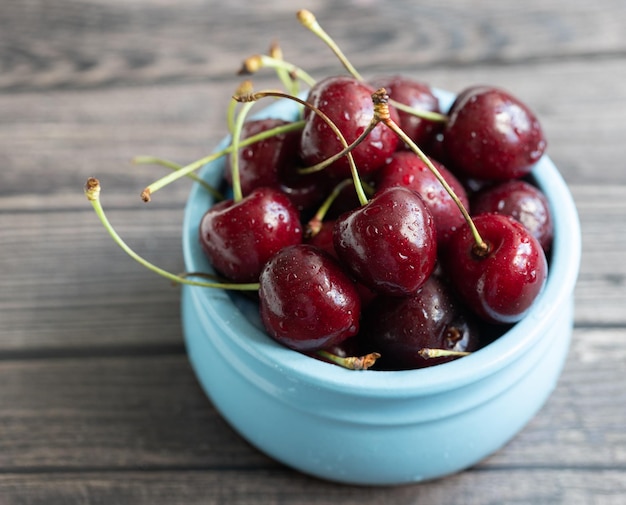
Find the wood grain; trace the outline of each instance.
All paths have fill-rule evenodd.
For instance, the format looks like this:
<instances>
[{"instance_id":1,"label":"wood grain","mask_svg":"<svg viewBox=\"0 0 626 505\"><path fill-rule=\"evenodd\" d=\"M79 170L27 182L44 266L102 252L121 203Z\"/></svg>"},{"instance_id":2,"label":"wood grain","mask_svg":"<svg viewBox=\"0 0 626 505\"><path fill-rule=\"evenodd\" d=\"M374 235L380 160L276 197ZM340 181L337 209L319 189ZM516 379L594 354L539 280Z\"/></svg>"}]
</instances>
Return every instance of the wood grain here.
<instances>
[{"instance_id":1,"label":"wood grain","mask_svg":"<svg viewBox=\"0 0 626 505\"><path fill-rule=\"evenodd\" d=\"M221 2L195 0L179 1L174 9L166 2L141 2L74 0L53 3L15 0L5 0L0 19L1 62L8 71L1 74L0 89L15 91L121 85L139 85L143 83L219 79L232 74L246 55L265 51L274 38L287 48L287 58L326 75L336 65L323 45L296 23L295 11L302 7L311 9L325 28L359 66L367 66L381 71L395 70L397 61L403 61L408 70L434 65L450 67L487 63L491 65L526 64L533 61L553 61L623 56L626 48L623 29L626 11L621 0L601 0L592 4L579 0L568 2L566 8L557 0L517 3L496 1L472 2L438 1L380 3L356 0L339 3L318 0L297 3L281 0L249 14L250 4L241 1Z\"/></svg>"},{"instance_id":2,"label":"wood grain","mask_svg":"<svg viewBox=\"0 0 626 505\"><path fill-rule=\"evenodd\" d=\"M282 468L246 444L220 418L198 387L184 355L180 353L160 356L83 357L0 362L0 404L12 406L2 417L3 436L0 440L0 492L10 486L11 479L37 475L84 474L88 480L128 472L141 480L164 471L184 479L190 472L210 481L216 473L235 480L244 477L253 481L264 474L279 483L281 479L300 479L296 473ZM620 384L612 379L616 373L624 373L626 360L625 331L576 331L570 357L556 391L536 418L506 448L468 472L481 485L489 485L504 473L529 471L521 480L529 487L532 477L547 485L547 476L577 475L591 485L591 472L615 476L625 469L626 441L623 430L625 394ZM365 503L377 503L375 496L369 495ZM293 482L282 491L299 489ZM626 481L622 480L619 491L623 492ZM601 478L595 485L606 486ZM99 394L92 395L96 384ZM562 494L567 489L554 489Z\"/></svg>"},{"instance_id":3,"label":"wood grain","mask_svg":"<svg viewBox=\"0 0 626 505\"><path fill-rule=\"evenodd\" d=\"M191 470L168 474L166 481L159 472L115 472L80 474L68 472L37 475L0 475L0 493L4 492L11 503L62 505L69 503L149 503L155 505L216 505L226 504L241 505L285 503L292 505L315 505L325 503L340 503L348 505L375 504L393 499L394 503L405 505L420 503L444 503L448 505L463 505L479 503L502 503L502 497L506 497L508 503L557 505L564 504L576 504L621 505L625 490L623 473L619 471L596 472L583 469L558 471L547 469L532 470L509 468L501 472L485 473L478 471L470 471L445 479L445 486L440 482L397 488L370 489L336 485L322 482L299 475L264 469L230 470L208 473Z\"/></svg>"}]
</instances>

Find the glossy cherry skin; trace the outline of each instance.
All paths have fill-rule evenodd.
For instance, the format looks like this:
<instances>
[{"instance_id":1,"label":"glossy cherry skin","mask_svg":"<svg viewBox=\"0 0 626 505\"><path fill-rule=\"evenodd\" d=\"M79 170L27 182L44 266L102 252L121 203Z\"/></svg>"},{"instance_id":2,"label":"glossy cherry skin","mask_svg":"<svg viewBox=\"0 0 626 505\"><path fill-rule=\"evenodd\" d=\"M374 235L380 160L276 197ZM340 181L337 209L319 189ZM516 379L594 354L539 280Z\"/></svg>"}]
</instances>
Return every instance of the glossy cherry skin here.
<instances>
[{"instance_id":1,"label":"glossy cherry skin","mask_svg":"<svg viewBox=\"0 0 626 505\"><path fill-rule=\"evenodd\" d=\"M271 188L257 188L238 202L229 200L218 203L208 210L202 218L199 229L200 243L204 252L215 269L227 278L239 282L255 282L266 262L278 251L284 247L302 242L302 230L299 213L287 196L278 190Z\"/></svg>"},{"instance_id":2,"label":"glossy cherry skin","mask_svg":"<svg viewBox=\"0 0 626 505\"><path fill-rule=\"evenodd\" d=\"M467 176L482 179L504 180L527 175L546 149L546 141L540 123L532 111L523 103L515 97L501 89L485 86L476 86L464 91L449 112L449 119L443 131L443 147L445 151L446 161L453 163L449 168L463 172Z\"/></svg>"},{"instance_id":3,"label":"glossy cherry skin","mask_svg":"<svg viewBox=\"0 0 626 505\"><path fill-rule=\"evenodd\" d=\"M379 76L368 82L375 89L384 88L391 99L411 107L417 110L432 112L440 112L439 101L428 84L400 75ZM435 135L440 128L440 123L424 119L398 109L399 125L406 134L420 147L430 145Z\"/></svg>"},{"instance_id":4,"label":"glossy cherry skin","mask_svg":"<svg viewBox=\"0 0 626 505\"><path fill-rule=\"evenodd\" d=\"M302 212L316 208L326 197L331 186L329 178L322 172L307 174L300 174L296 171L303 165L298 161L289 166L285 167L285 171L281 176L279 183L280 190L287 195L294 205Z\"/></svg>"},{"instance_id":5,"label":"glossy cherry skin","mask_svg":"<svg viewBox=\"0 0 626 505\"><path fill-rule=\"evenodd\" d=\"M307 101L320 110L336 125L349 144L358 138L361 133L367 128L374 114L374 106L372 100L373 88L362 82L348 76L332 76L318 81L310 91ZM306 107L304 114L306 121L301 137L299 153L305 165L310 166L318 163L340 152L344 147L329 125L316 113ZM365 175L377 170L397 147L399 142L397 135L383 124L378 124L365 140L351 152L360 174ZM329 176L345 178L350 176L349 160L345 156L325 169ZM390 112L394 120L398 119L397 111L390 106Z\"/></svg>"},{"instance_id":6,"label":"glossy cherry skin","mask_svg":"<svg viewBox=\"0 0 626 505\"><path fill-rule=\"evenodd\" d=\"M452 357L438 358L425 358L420 355L420 350L424 348L441 349L455 351L473 351L479 348L480 344L477 322L458 301L445 283L435 276L431 276L414 295L406 297L395 297L381 296L370 306L364 318L360 335L364 342L364 348L381 353L381 358L376 366L386 369L409 369L422 368L457 359Z\"/></svg>"},{"instance_id":7,"label":"glossy cherry skin","mask_svg":"<svg viewBox=\"0 0 626 505\"><path fill-rule=\"evenodd\" d=\"M543 288L547 277L548 268L545 254L540 244L518 221L511 217L493 213L476 215L473 219L476 227L482 238L489 246L489 252L484 255L477 254L474 238L466 224L460 228L451 238L447 246L441 253L442 265L447 277L463 301L477 314L487 322L498 323L515 323L524 317Z\"/></svg>"},{"instance_id":8,"label":"glossy cherry skin","mask_svg":"<svg viewBox=\"0 0 626 505\"><path fill-rule=\"evenodd\" d=\"M333 240L336 253L344 265L351 271L355 278L376 292L392 295L408 295L416 292L431 274L435 266L437 256L436 231L433 217L422 197L416 192L406 187L394 186L378 193L366 204L337 218L333 232Z\"/></svg>"},{"instance_id":9,"label":"glossy cherry skin","mask_svg":"<svg viewBox=\"0 0 626 505\"><path fill-rule=\"evenodd\" d=\"M305 238L305 242L326 251L333 257L338 258L334 245L333 235L335 220L328 221L324 221L319 231L315 235ZM362 308L367 307L372 301L376 297L376 293L360 282L355 281L356 287L360 295Z\"/></svg>"},{"instance_id":10,"label":"glossy cherry skin","mask_svg":"<svg viewBox=\"0 0 626 505\"><path fill-rule=\"evenodd\" d=\"M473 196L471 202L471 210L473 214L492 212L511 216L521 222L540 243L545 252L549 251L552 243L554 232L550 206L546 197L539 188L523 180L510 180L484 189Z\"/></svg>"},{"instance_id":11,"label":"glossy cherry skin","mask_svg":"<svg viewBox=\"0 0 626 505\"><path fill-rule=\"evenodd\" d=\"M337 345L358 332L361 307L359 295L353 282L346 274L336 259L320 249L308 244L300 244L282 249L268 261L261 273L259 294L261 319L270 336L287 347L303 352L309 352Z\"/></svg>"},{"instance_id":12,"label":"glossy cherry skin","mask_svg":"<svg viewBox=\"0 0 626 505\"><path fill-rule=\"evenodd\" d=\"M451 234L465 221L457 205L439 181L424 162L417 155L410 151L397 151L379 171L377 187L379 191L392 186L402 186L410 188L418 192L427 204L434 218L437 234L438 246L442 246L448 241ZM469 208L469 201L464 187L447 168L435 160L431 161L459 199L465 208Z\"/></svg>"},{"instance_id":13,"label":"glossy cherry skin","mask_svg":"<svg viewBox=\"0 0 626 505\"><path fill-rule=\"evenodd\" d=\"M247 195L254 189L260 187L270 187L279 188L287 168L296 160L300 132L281 133L239 149L239 178L243 196ZM276 127L289 125L287 121L271 118L255 120L249 120L244 123L240 138L244 139ZM224 176L228 184L232 185L232 176L231 157L227 156Z\"/></svg>"}]
</instances>

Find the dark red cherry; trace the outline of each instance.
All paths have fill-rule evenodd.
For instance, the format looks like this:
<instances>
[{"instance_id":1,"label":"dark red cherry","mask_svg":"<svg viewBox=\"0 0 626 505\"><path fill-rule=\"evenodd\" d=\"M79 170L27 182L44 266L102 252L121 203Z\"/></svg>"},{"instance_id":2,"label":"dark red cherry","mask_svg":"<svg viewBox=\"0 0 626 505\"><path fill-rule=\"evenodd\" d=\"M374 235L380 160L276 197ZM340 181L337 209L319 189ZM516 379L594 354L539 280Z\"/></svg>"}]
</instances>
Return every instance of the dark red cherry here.
<instances>
[{"instance_id":1,"label":"dark red cherry","mask_svg":"<svg viewBox=\"0 0 626 505\"><path fill-rule=\"evenodd\" d=\"M450 236L465 220L457 205L424 162L417 155L410 151L396 151L379 172L378 186L379 191L392 186L403 186L413 189L419 193L425 201L434 218L437 234L438 245L443 246ZM470 205L464 188L456 178L446 167L434 160L430 160L450 186L466 209Z\"/></svg>"},{"instance_id":2,"label":"dark red cherry","mask_svg":"<svg viewBox=\"0 0 626 505\"><path fill-rule=\"evenodd\" d=\"M358 332L360 315L360 299L353 281L346 275L337 260L322 250L307 244L300 244L282 249L267 262L259 278L260 286L259 294L261 319L269 335L281 343L292 349L304 352L310 352L337 345Z\"/></svg>"},{"instance_id":3,"label":"dark red cherry","mask_svg":"<svg viewBox=\"0 0 626 505\"><path fill-rule=\"evenodd\" d=\"M199 232L202 249L216 270L229 279L239 282L256 282L265 263L277 252L284 247L302 242L302 230L299 213L287 196L278 190L271 188L257 188L239 202L229 200L218 203L206 212L201 221Z\"/></svg>"},{"instance_id":4,"label":"dark red cherry","mask_svg":"<svg viewBox=\"0 0 626 505\"><path fill-rule=\"evenodd\" d=\"M550 249L553 238L553 224L549 202L541 190L528 182L520 180L510 180L485 189L473 196L471 200L471 210L473 214L492 212L511 216L521 222L540 243L546 252Z\"/></svg>"},{"instance_id":5,"label":"dark red cherry","mask_svg":"<svg viewBox=\"0 0 626 505\"><path fill-rule=\"evenodd\" d=\"M546 148L546 141L540 124L533 112L524 103L502 89L484 86L476 86L463 92L450 111L449 118L443 132L443 145L446 157L452 164L450 168L458 169L467 176L483 179L503 180L521 177L529 173L535 163L540 159Z\"/></svg>"},{"instance_id":6,"label":"dark red cherry","mask_svg":"<svg viewBox=\"0 0 626 505\"><path fill-rule=\"evenodd\" d=\"M377 365L385 369L408 369L421 368L449 361L456 358L425 358L419 353L424 347L452 351L470 352L479 348L479 339L476 321L458 301L444 282L434 276L429 278L415 294L407 297L395 297L381 296L370 306L364 318L359 336L363 339L365 348L379 352L382 356Z\"/></svg>"},{"instance_id":7,"label":"dark red cherry","mask_svg":"<svg viewBox=\"0 0 626 505\"><path fill-rule=\"evenodd\" d=\"M321 223L321 228L313 235L305 238L305 242L324 250L333 256L337 257L334 247L333 238L333 232L335 221L333 220L327 220Z\"/></svg>"},{"instance_id":8,"label":"dark red cherry","mask_svg":"<svg viewBox=\"0 0 626 505\"><path fill-rule=\"evenodd\" d=\"M247 195L254 189L260 187L270 187L279 188L283 174L296 158L300 132L299 131L278 134L245 147L239 149L239 177L243 196ZM279 126L285 126L289 122L273 118L250 120L244 123L240 138L244 139ZM231 158L227 156L224 176L228 184L232 185Z\"/></svg>"},{"instance_id":9,"label":"dark red cherry","mask_svg":"<svg viewBox=\"0 0 626 505\"><path fill-rule=\"evenodd\" d=\"M375 90L366 84L348 76L334 76L320 80L311 88L307 101L320 110L338 127L348 144L354 141L368 126L374 114L372 95ZM307 108L303 114L307 121L301 135L300 148L301 158L307 166L316 164L340 152L344 147L339 139L325 121L317 114ZM378 169L389 155L394 152L399 142L397 135L383 124L378 124L365 140L355 148L352 154L360 174L365 175ZM345 156L325 169L332 177L350 177L349 161ZM398 117L396 110L390 107L390 111L395 121Z\"/></svg>"},{"instance_id":10,"label":"dark red cherry","mask_svg":"<svg viewBox=\"0 0 626 505\"><path fill-rule=\"evenodd\" d=\"M337 218L333 234L333 238L336 254L358 280L376 292L394 295L408 295L416 292L431 274L435 266L437 250L436 245L436 231L433 217L422 197L416 192L406 187L394 186L378 193L366 204Z\"/></svg>"},{"instance_id":11,"label":"dark red cherry","mask_svg":"<svg viewBox=\"0 0 626 505\"><path fill-rule=\"evenodd\" d=\"M295 161L290 167L286 167L285 172L280 176L279 186L282 192L286 194L294 204L301 212L307 210L313 209L322 202L327 195L331 185L328 177L322 172L307 174L297 174L297 170L302 164Z\"/></svg>"},{"instance_id":12,"label":"dark red cherry","mask_svg":"<svg viewBox=\"0 0 626 505\"><path fill-rule=\"evenodd\" d=\"M440 112L439 101L428 84L400 75L392 75L390 76L381 76L373 79L368 83L375 89L384 88L391 99L421 111L434 112ZM402 129L418 146L423 147L430 145L435 135L440 128L440 123L427 120L398 109L399 125Z\"/></svg>"},{"instance_id":13,"label":"dark red cherry","mask_svg":"<svg viewBox=\"0 0 626 505\"><path fill-rule=\"evenodd\" d=\"M543 287L547 276L547 262L545 254L538 241L515 218L493 213L474 216L473 221L481 237L490 247L486 254L477 253L475 240L467 225L462 226L451 238L441 255L442 265L447 277L464 302L477 314L488 322L499 323L513 323L519 321L528 311Z\"/></svg>"},{"instance_id":14,"label":"dark red cherry","mask_svg":"<svg viewBox=\"0 0 626 505\"><path fill-rule=\"evenodd\" d=\"M314 236L306 238L306 243L308 243L324 250L336 258L338 258L334 247L333 232L335 223L334 219L329 221L324 221L319 231ZM363 308L369 305L377 295L369 288L360 282L355 281L355 283L361 299L361 304Z\"/></svg>"}]
</instances>

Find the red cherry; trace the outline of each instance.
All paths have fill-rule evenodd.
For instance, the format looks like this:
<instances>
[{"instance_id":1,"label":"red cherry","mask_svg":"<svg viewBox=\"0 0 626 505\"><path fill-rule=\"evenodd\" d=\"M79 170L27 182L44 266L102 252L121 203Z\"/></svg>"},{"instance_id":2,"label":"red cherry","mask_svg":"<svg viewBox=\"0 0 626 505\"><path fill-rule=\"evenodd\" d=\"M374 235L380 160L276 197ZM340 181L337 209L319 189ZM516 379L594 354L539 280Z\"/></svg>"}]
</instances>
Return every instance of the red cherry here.
<instances>
[{"instance_id":1,"label":"red cherry","mask_svg":"<svg viewBox=\"0 0 626 505\"><path fill-rule=\"evenodd\" d=\"M239 202L229 200L218 203L206 212L201 221L199 230L201 246L214 268L229 279L239 282L252 282L257 280L263 266L276 252L284 247L302 242L302 229L298 212L286 195L274 188L257 188Z\"/></svg>"},{"instance_id":2,"label":"red cherry","mask_svg":"<svg viewBox=\"0 0 626 505\"><path fill-rule=\"evenodd\" d=\"M333 232L335 221L333 220L328 220L323 222L320 229L313 235L306 238L306 242L328 252L331 256L337 257L334 247L333 238Z\"/></svg>"},{"instance_id":3,"label":"red cherry","mask_svg":"<svg viewBox=\"0 0 626 505\"><path fill-rule=\"evenodd\" d=\"M326 78L316 83L310 91L307 101L320 110L338 127L348 144L356 140L369 125L374 115L374 107L371 96L375 90L366 84L348 76L336 76ZM344 146L326 122L312 110L305 108L304 116L307 121L302 132L300 147L300 154L305 164L309 166L319 163L343 150ZM398 136L383 124L378 124L363 142L351 152L360 174L365 175L378 169L389 155L394 152L399 143ZM325 169L330 176L343 178L351 176L348 159L344 156ZM392 108L393 117L397 119L397 112Z\"/></svg>"},{"instance_id":4,"label":"red cherry","mask_svg":"<svg viewBox=\"0 0 626 505\"><path fill-rule=\"evenodd\" d=\"M540 159L546 148L546 142L539 122L531 110L522 102L505 91L497 88L482 86L476 86L464 91L449 112L449 119L443 131L443 144L446 157L452 164L450 168L454 167L468 176L483 179L503 180L521 177L529 173L535 163Z\"/></svg>"},{"instance_id":5,"label":"red cherry","mask_svg":"<svg viewBox=\"0 0 626 505\"><path fill-rule=\"evenodd\" d=\"M375 89L384 88L391 99L411 107L417 110L432 112L440 112L439 103L430 86L425 83L400 75L392 75L390 76L381 76L373 79L368 83ZM440 127L439 123L423 119L413 114L398 110L399 125L406 134L417 144L425 147L430 145Z\"/></svg>"},{"instance_id":6,"label":"red cherry","mask_svg":"<svg viewBox=\"0 0 626 505\"><path fill-rule=\"evenodd\" d=\"M291 167L285 167L287 168L280 178L280 182L279 186L282 192L286 194L298 209L300 211L310 210L317 206L327 195L330 185L330 181L323 172L307 174L301 174L297 173L298 164L294 163Z\"/></svg>"},{"instance_id":7,"label":"red cherry","mask_svg":"<svg viewBox=\"0 0 626 505\"><path fill-rule=\"evenodd\" d=\"M545 254L538 241L516 220L508 216L491 213L474 216L473 221L482 238L488 246L488 253L478 253L474 236L466 224L454 234L441 254L441 258L446 275L464 302L477 314L487 321L497 323L513 323L519 321L528 311L543 287L547 276L547 262Z\"/></svg>"},{"instance_id":8,"label":"red cherry","mask_svg":"<svg viewBox=\"0 0 626 505\"><path fill-rule=\"evenodd\" d=\"M380 170L377 187L379 191L392 186L402 186L410 188L418 192L426 202L433 216L437 232L438 246L443 246L453 232L466 221L465 220L457 205L424 162L415 153L408 151L397 151ZM468 198L462 185L450 171L438 162L431 160L435 166L457 196L466 209L469 205Z\"/></svg>"},{"instance_id":9,"label":"red cherry","mask_svg":"<svg viewBox=\"0 0 626 505\"><path fill-rule=\"evenodd\" d=\"M254 189L260 187L270 187L279 188L284 173L297 156L297 149L300 133L298 131L278 134L245 147L239 149L239 178L243 195L247 195ZM276 127L290 124L286 121L270 118L255 120L250 120L244 123L241 135L242 140ZM230 156L227 156L224 176L228 184L232 185L232 177L230 161Z\"/></svg>"},{"instance_id":10,"label":"red cherry","mask_svg":"<svg viewBox=\"0 0 626 505\"><path fill-rule=\"evenodd\" d=\"M333 238L336 254L358 280L376 292L394 295L407 295L416 292L433 271L436 261L436 231L433 217L422 197L416 192L405 187L396 186L377 193L367 204L343 215L337 219L333 233Z\"/></svg>"},{"instance_id":11,"label":"red cherry","mask_svg":"<svg viewBox=\"0 0 626 505\"><path fill-rule=\"evenodd\" d=\"M308 244L299 244L282 249L266 263L259 278L260 286L259 294L261 319L267 331L274 339L292 349L304 352L311 352L337 345L358 332L360 315L360 298L353 281L346 275L337 260L324 251Z\"/></svg>"},{"instance_id":12,"label":"red cherry","mask_svg":"<svg viewBox=\"0 0 626 505\"><path fill-rule=\"evenodd\" d=\"M528 182L520 180L510 180L482 190L473 196L471 202L471 209L473 214L492 212L512 216L525 226L535 238L537 238L545 251L549 251L553 238L553 224L549 202L541 190Z\"/></svg>"},{"instance_id":13,"label":"red cherry","mask_svg":"<svg viewBox=\"0 0 626 505\"><path fill-rule=\"evenodd\" d=\"M319 231L311 237L307 238L306 242L319 248L327 252L334 257L338 259L334 245L333 234L335 222L333 219L329 221L324 221ZM356 281L355 282L357 290L361 299L361 304L363 308L369 305L377 295L369 288L360 282Z\"/></svg>"},{"instance_id":14,"label":"red cherry","mask_svg":"<svg viewBox=\"0 0 626 505\"><path fill-rule=\"evenodd\" d=\"M377 365L386 369L409 369L426 367L455 359L450 357L440 358L424 358L420 352L424 348L442 349L448 351L472 352L480 346L476 321L458 301L453 295L446 284L435 276L431 276L414 295L406 297L394 297L382 296L372 303L364 317L360 337L365 341L364 347L380 353L382 357Z\"/></svg>"}]
</instances>

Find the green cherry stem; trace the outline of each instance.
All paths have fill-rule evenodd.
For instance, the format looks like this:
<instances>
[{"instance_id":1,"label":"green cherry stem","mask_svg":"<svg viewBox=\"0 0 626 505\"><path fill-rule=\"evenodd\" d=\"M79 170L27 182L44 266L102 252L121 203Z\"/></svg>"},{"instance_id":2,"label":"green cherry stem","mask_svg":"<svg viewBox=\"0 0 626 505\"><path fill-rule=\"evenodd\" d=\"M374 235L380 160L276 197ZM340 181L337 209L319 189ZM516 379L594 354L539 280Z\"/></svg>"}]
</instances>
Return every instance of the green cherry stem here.
<instances>
[{"instance_id":1,"label":"green cherry stem","mask_svg":"<svg viewBox=\"0 0 626 505\"><path fill-rule=\"evenodd\" d=\"M297 11L297 18L300 23L323 41L333 52L348 72L358 80L362 81L363 79L361 75L351 63L340 48L322 27L321 27L313 13L305 9Z\"/></svg>"},{"instance_id":2,"label":"green cherry stem","mask_svg":"<svg viewBox=\"0 0 626 505\"><path fill-rule=\"evenodd\" d=\"M345 146L343 150L338 152L334 155L314 165L298 169L299 173L304 175L314 173L322 170L355 149L371 132L375 127L377 123L373 121L371 121L368 126L359 136L356 140L349 145Z\"/></svg>"},{"instance_id":3,"label":"green cherry stem","mask_svg":"<svg viewBox=\"0 0 626 505\"><path fill-rule=\"evenodd\" d=\"M228 132L232 135L235 126L236 116L236 111L239 104L235 99L231 97L228 104L227 113L227 124ZM234 95L240 95L249 94L253 92L253 83L249 80L244 80L236 89Z\"/></svg>"},{"instance_id":4,"label":"green cherry stem","mask_svg":"<svg viewBox=\"0 0 626 505\"><path fill-rule=\"evenodd\" d=\"M183 166L172 161L152 156L140 155L135 157L131 160L133 164L141 165L148 164L152 164L162 166L170 169L174 171L182 170ZM186 176L199 184L217 200L223 200L224 198L222 194L212 186L198 176L194 173L190 173Z\"/></svg>"},{"instance_id":5,"label":"green cherry stem","mask_svg":"<svg viewBox=\"0 0 626 505\"><path fill-rule=\"evenodd\" d=\"M432 111L416 109L400 102L390 99L389 103L398 110L402 111L428 121L444 123L448 121L448 116L444 114Z\"/></svg>"},{"instance_id":6,"label":"green cherry stem","mask_svg":"<svg viewBox=\"0 0 626 505\"><path fill-rule=\"evenodd\" d=\"M277 67L276 72L278 77L287 91L293 95L297 95L299 91L298 81L288 69L283 67ZM275 60L284 61L282 49L277 41L273 41L270 46L269 51L269 56Z\"/></svg>"},{"instance_id":7,"label":"green cherry stem","mask_svg":"<svg viewBox=\"0 0 626 505\"><path fill-rule=\"evenodd\" d=\"M469 213L461 201L439 171L425 154L405 132L393 120L390 116L388 107L389 103L388 95L383 87L372 95L375 111L375 115L403 141L407 144L412 151L422 160L444 188L459 209L469 227L475 242L475 251L480 257L489 251L489 246L481 237Z\"/></svg>"},{"instance_id":8,"label":"green cherry stem","mask_svg":"<svg viewBox=\"0 0 626 505\"><path fill-rule=\"evenodd\" d=\"M101 191L101 187L97 178L89 178L85 186L85 194L87 198L92 205L97 216L106 230L117 245L133 259L149 270L165 278L178 284L184 284L194 286L213 288L218 288L230 290L255 291L259 289L259 283L244 283L240 284L197 281L188 278L189 274L184 276L171 273L155 265L142 257L131 248L118 234L108 219L101 204L99 195Z\"/></svg>"},{"instance_id":9,"label":"green cherry stem","mask_svg":"<svg viewBox=\"0 0 626 505\"><path fill-rule=\"evenodd\" d=\"M231 164L230 162L232 178L233 201L238 202L242 200L243 196L241 186L239 168L241 134L245 120L250 110L254 106L254 102L247 102L243 104L235 122L232 134L230 158Z\"/></svg>"},{"instance_id":10,"label":"green cherry stem","mask_svg":"<svg viewBox=\"0 0 626 505\"><path fill-rule=\"evenodd\" d=\"M177 170L154 182L145 188L141 194L141 197L144 202L150 202L152 194L173 182L199 169L203 166L220 158L232 152L232 143L228 146L207 156L193 162ZM239 144L240 148L248 146L271 137L277 134L300 130L304 127L305 121L295 121L286 125L278 126L259 133L241 140Z\"/></svg>"},{"instance_id":11,"label":"green cherry stem","mask_svg":"<svg viewBox=\"0 0 626 505\"><path fill-rule=\"evenodd\" d=\"M249 57L244 61L242 66L239 71L239 75L247 75L254 74L262 68L284 69L286 71L294 78L302 81L309 86L313 86L315 84L316 80L302 69L301 68L282 59L278 59L267 55L258 54Z\"/></svg>"},{"instance_id":12,"label":"green cherry stem","mask_svg":"<svg viewBox=\"0 0 626 505\"><path fill-rule=\"evenodd\" d=\"M322 226L323 221L330 208L345 188L349 185L353 183L352 179L345 179L337 184L322 203L312 218L308 222L305 229L305 237L310 238L318 234Z\"/></svg>"}]
</instances>

